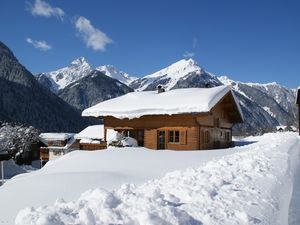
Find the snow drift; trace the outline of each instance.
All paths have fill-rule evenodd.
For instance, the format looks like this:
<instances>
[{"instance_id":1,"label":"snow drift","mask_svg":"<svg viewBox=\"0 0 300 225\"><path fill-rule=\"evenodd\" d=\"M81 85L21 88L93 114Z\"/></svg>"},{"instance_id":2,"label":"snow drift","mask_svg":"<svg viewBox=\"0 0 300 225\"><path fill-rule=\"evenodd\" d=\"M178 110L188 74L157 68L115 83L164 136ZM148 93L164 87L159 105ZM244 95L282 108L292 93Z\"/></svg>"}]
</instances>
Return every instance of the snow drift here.
<instances>
[{"instance_id":1,"label":"snow drift","mask_svg":"<svg viewBox=\"0 0 300 225\"><path fill-rule=\"evenodd\" d=\"M219 224L227 225L244 224L287 224L287 212L292 189L292 177L295 166L294 155L299 152L300 147L299 138L294 133L286 133L282 134L267 134L261 137L247 139L251 141L258 141L258 143L235 148L238 152L209 162L197 168L190 168L169 173L160 179L151 180L142 185L124 184L119 189L108 191L100 188L86 191L76 201L66 202L61 199L56 201L53 205L33 208L27 208L20 211L15 220L16 225L37 224L41 225L62 224L134 224L191 224L195 225L206 224L210 225Z\"/></svg>"}]
</instances>

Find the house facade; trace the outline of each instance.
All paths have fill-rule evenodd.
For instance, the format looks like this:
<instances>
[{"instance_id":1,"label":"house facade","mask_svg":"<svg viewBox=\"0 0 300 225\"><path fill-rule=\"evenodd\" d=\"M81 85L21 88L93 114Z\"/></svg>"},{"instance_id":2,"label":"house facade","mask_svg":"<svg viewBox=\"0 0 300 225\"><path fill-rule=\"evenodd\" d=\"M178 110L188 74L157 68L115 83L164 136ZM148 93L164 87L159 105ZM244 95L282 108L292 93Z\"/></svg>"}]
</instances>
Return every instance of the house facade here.
<instances>
[{"instance_id":1,"label":"house facade","mask_svg":"<svg viewBox=\"0 0 300 225\"><path fill-rule=\"evenodd\" d=\"M48 161L59 157L69 152L75 147L74 144L75 144L74 133L41 133L39 136L39 140L45 145L41 147L40 148L40 159L43 163L44 164Z\"/></svg>"},{"instance_id":2,"label":"house facade","mask_svg":"<svg viewBox=\"0 0 300 225\"><path fill-rule=\"evenodd\" d=\"M107 143L104 139L104 125L92 125L94 126L89 126L83 130L79 133L75 135L76 142L76 146L78 146L80 150L86 150L90 151L95 150L106 149L107 147Z\"/></svg>"},{"instance_id":3,"label":"house facade","mask_svg":"<svg viewBox=\"0 0 300 225\"><path fill-rule=\"evenodd\" d=\"M226 148L230 146L232 141L232 126L243 121L243 115L232 91L229 86L220 86L213 88L200 88L178 89L164 92L160 90L159 92L151 91L130 93L120 97L106 101L83 111L83 116L92 116L104 119L104 130L113 129L125 135L137 139L138 145L151 149L193 150L206 149Z\"/></svg>"}]
</instances>

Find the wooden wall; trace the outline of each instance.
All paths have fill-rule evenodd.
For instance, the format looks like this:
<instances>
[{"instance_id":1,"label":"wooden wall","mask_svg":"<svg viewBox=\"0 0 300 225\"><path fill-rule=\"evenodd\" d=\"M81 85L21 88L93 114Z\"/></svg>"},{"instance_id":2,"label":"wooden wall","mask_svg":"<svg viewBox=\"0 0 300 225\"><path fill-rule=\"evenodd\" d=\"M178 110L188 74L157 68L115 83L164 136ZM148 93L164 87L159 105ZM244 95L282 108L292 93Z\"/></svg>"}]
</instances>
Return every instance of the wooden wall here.
<instances>
[{"instance_id":1,"label":"wooden wall","mask_svg":"<svg viewBox=\"0 0 300 225\"><path fill-rule=\"evenodd\" d=\"M196 118L196 116L200 116L200 114L186 114L184 115L172 115L174 116L166 115L165 115L142 116L142 117L129 120L130 119L118 119L110 116L106 117L104 117L104 122L105 128L118 129L127 129L125 128L132 129L157 129L161 127L185 126L193 126L197 125Z\"/></svg>"},{"instance_id":2,"label":"wooden wall","mask_svg":"<svg viewBox=\"0 0 300 225\"><path fill-rule=\"evenodd\" d=\"M146 129L144 133L144 146L147 148L153 149L157 149L158 147L158 142L157 138L159 130L160 131L165 131L165 149L180 150L198 150L199 148L199 128L198 126L188 127L182 127L176 126L178 127L162 127L158 129ZM180 138L179 143L174 143L169 142L169 135L168 135L170 130L177 131L181 132L180 133Z\"/></svg>"},{"instance_id":3,"label":"wooden wall","mask_svg":"<svg viewBox=\"0 0 300 225\"><path fill-rule=\"evenodd\" d=\"M87 151L100 150L107 149L107 143L105 142L98 144L89 144L81 143L80 146L80 150L89 150Z\"/></svg>"},{"instance_id":4,"label":"wooden wall","mask_svg":"<svg viewBox=\"0 0 300 225\"><path fill-rule=\"evenodd\" d=\"M144 147L151 149L157 149L157 129L145 129L144 132Z\"/></svg>"},{"instance_id":5,"label":"wooden wall","mask_svg":"<svg viewBox=\"0 0 300 225\"><path fill-rule=\"evenodd\" d=\"M66 145L67 141L66 139L65 141L57 140L58 141L52 140L54 141L50 141L46 142L48 143L48 146L53 146L62 147Z\"/></svg>"},{"instance_id":6,"label":"wooden wall","mask_svg":"<svg viewBox=\"0 0 300 225\"><path fill-rule=\"evenodd\" d=\"M231 146L232 138L232 133L231 129L218 128L210 127L200 127L200 141L199 139L200 145L200 149L211 149L226 148Z\"/></svg>"},{"instance_id":7,"label":"wooden wall","mask_svg":"<svg viewBox=\"0 0 300 225\"><path fill-rule=\"evenodd\" d=\"M170 127L166 130L168 131L171 130L179 130L180 134L180 139L179 143L169 143L168 140L168 132L167 132L166 147L167 149L178 150L196 150L200 149L199 142L199 126L196 126L192 127Z\"/></svg>"}]
</instances>

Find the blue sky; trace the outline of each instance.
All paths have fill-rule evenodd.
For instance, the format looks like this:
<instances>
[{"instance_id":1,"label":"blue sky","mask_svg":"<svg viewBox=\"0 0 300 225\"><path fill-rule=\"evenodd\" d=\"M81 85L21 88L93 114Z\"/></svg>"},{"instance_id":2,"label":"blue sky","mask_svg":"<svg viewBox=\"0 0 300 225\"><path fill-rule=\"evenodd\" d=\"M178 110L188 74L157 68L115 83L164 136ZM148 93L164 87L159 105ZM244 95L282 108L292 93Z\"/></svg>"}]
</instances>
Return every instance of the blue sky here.
<instances>
[{"instance_id":1,"label":"blue sky","mask_svg":"<svg viewBox=\"0 0 300 225\"><path fill-rule=\"evenodd\" d=\"M209 0L205 1L199 0L166 1L158 0L147 1L137 0L104 0L100 1L90 0L30 0L26 1L16 0L0 0L0 23L1 31L0 40L10 47L20 61L33 73L50 71L67 65L74 59L84 55L92 66L111 64L132 75L139 76L150 74L179 60L188 55L192 56L206 70L217 75L226 75L235 80L254 82L276 82L289 87L300 86L300 1L226 0Z\"/></svg>"}]
</instances>

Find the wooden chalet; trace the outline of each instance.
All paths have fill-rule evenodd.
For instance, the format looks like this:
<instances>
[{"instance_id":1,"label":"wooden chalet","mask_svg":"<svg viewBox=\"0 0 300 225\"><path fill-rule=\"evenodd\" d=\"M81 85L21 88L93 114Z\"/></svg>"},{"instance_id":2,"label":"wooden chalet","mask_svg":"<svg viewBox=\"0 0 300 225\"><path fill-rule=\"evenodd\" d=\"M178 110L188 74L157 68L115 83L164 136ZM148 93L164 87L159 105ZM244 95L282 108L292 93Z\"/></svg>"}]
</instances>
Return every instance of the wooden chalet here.
<instances>
[{"instance_id":1,"label":"wooden chalet","mask_svg":"<svg viewBox=\"0 0 300 225\"><path fill-rule=\"evenodd\" d=\"M92 125L94 126L89 126L83 130L79 133L75 135L76 142L76 146L78 146L80 150L95 150L106 149L107 147L107 143L104 139L104 125Z\"/></svg>"},{"instance_id":2,"label":"wooden chalet","mask_svg":"<svg viewBox=\"0 0 300 225\"><path fill-rule=\"evenodd\" d=\"M70 133L41 133L39 136L39 140L45 145L41 147L40 148L40 160L45 163L50 160L57 158L71 151L74 143L75 142L74 135L76 134Z\"/></svg>"},{"instance_id":3,"label":"wooden chalet","mask_svg":"<svg viewBox=\"0 0 300 225\"><path fill-rule=\"evenodd\" d=\"M298 126L299 136L300 134L300 86L297 91L297 94L296 103L298 106Z\"/></svg>"},{"instance_id":4,"label":"wooden chalet","mask_svg":"<svg viewBox=\"0 0 300 225\"><path fill-rule=\"evenodd\" d=\"M243 116L239 104L229 86L219 86L211 88L191 88L166 91L162 89L156 91L134 92L106 101L100 103L83 111L82 115L88 117L96 117L104 120L104 130L113 129L126 135L135 138L139 145L152 149L191 150L208 149L225 148L230 146L232 141L232 127L235 123L239 123L243 122ZM103 140L106 141L106 135Z\"/></svg>"}]
</instances>

